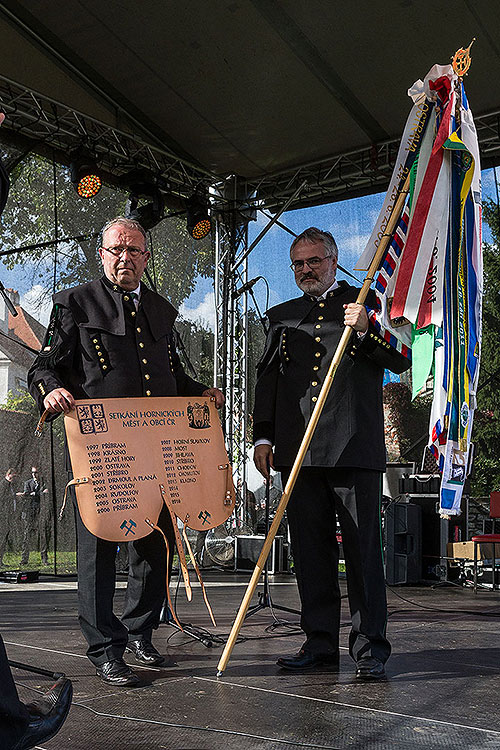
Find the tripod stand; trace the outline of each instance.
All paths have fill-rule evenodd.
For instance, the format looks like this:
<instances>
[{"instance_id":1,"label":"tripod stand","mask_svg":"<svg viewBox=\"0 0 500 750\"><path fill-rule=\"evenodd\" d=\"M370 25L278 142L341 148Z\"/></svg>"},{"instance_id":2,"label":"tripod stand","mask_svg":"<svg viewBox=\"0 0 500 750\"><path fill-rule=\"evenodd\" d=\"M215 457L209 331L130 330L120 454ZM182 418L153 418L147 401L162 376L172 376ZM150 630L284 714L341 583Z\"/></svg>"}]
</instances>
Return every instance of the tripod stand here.
<instances>
[{"instance_id":1,"label":"tripod stand","mask_svg":"<svg viewBox=\"0 0 500 750\"><path fill-rule=\"evenodd\" d=\"M300 611L295 609L275 604L272 600L269 587L269 557L265 564L263 574L263 591L258 594L258 604L249 607L244 619L246 619L263 609L270 608L272 613L275 609L293 614L300 615ZM266 538L269 532L270 524L270 476L266 479L265 492L265 528ZM274 554L272 549L271 554Z\"/></svg>"}]
</instances>

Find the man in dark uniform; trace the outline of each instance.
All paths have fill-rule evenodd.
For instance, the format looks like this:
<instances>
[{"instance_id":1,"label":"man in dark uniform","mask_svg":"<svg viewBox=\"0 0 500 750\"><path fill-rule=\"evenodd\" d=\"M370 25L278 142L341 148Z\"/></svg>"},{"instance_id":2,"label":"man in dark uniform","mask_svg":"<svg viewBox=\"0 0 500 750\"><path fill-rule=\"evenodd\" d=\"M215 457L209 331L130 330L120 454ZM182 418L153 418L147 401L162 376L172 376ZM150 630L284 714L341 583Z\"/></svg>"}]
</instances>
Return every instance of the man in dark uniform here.
<instances>
[{"instance_id":1,"label":"man in dark uniform","mask_svg":"<svg viewBox=\"0 0 500 750\"><path fill-rule=\"evenodd\" d=\"M172 329L177 312L168 301L142 284L141 279L149 257L144 229L136 222L119 216L104 227L100 252L104 273L102 279L55 294L51 318L42 349L28 376L29 388L41 411L48 409L55 414L73 409L75 398L182 396L214 396L218 408L225 399L219 389L209 388L186 375L176 352ZM129 575L123 615L120 621L112 612L115 584L115 561L117 544L94 537L83 524L77 509L79 600L80 625L89 645L87 653L101 679L114 685L129 686L139 683L138 677L122 660L127 648L141 664L159 666L165 661L151 643L152 630L157 628L165 592L166 553L161 535L156 532L129 544ZM159 519L172 546L174 542L173 530L165 508Z\"/></svg>"},{"instance_id":2,"label":"man in dark uniform","mask_svg":"<svg viewBox=\"0 0 500 750\"><path fill-rule=\"evenodd\" d=\"M23 527L23 535L21 561L21 565L27 565L29 561L30 547L33 537L37 539L36 545L40 552L42 565L48 565L48 530L47 526L48 514L47 502L43 499L49 492L43 479L40 478L37 466L32 466L32 477L24 483L23 498L23 506L21 516Z\"/></svg>"},{"instance_id":3,"label":"man in dark uniform","mask_svg":"<svg viewBox=\"0 0 500 750\"><path fill-rule=\"evenodd\" d=\"M266 478L270 467L280 470L285 485L334 353L346 324L354 329L350 345L338 369L288 505L287 513L302 610L301 624L307 638L298 655L277 660L280 667L296 672L339 663L340 600L336 516L341 524L352 625L348 648L355 662L358 679L377 679L385 676L384 665L391 652L386 635L387 613L380 528L381 479L385 466L385 455L382 392L384 367L400 373L410 366L409 360L383 340L369 321L365 307L355 303L359 290L342 281L336 282L337 246L331 234L311 227L296 238L291 247L291 266L303 295L268 310L270 329L264 354L258 367L254 416L255 465ZM367 301L368 306L375 306L372 294Z\"/></svg>"}]
</instances>

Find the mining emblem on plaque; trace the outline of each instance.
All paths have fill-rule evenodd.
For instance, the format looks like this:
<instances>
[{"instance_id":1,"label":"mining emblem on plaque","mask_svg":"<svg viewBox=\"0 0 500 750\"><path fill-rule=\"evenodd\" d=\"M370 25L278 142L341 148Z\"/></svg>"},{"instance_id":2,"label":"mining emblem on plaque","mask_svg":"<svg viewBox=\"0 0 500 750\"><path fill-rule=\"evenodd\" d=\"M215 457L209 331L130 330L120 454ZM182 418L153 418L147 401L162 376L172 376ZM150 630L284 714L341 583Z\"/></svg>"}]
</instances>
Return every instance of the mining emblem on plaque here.
<instances>
[{"instance_id":1,"label":"mining emblem on plaque","mask_svg":"<svg viewBox=\"0 0 500 750\"><path fill-rule=\"evenodd\" d=\"M135 533L134 529L137 528L137 524L131 519L127 520L124 520L120 526L120 530L121 528L124 532L126 537L130 534L135 535Z\"/></svg>"},{"instance_id":2,"label":"mining emblem on plaque","mask_svg":"<svg viewBox=\"0 0 500 750\"><path fill-rule=\"evenodd\" d=\"M187 413L188 423L189 427L195 429L203 429L210 428L210 411L207 403L202 404L198 403L191 404L189 401L186 411Z\"/></svg>"}]
</instances>

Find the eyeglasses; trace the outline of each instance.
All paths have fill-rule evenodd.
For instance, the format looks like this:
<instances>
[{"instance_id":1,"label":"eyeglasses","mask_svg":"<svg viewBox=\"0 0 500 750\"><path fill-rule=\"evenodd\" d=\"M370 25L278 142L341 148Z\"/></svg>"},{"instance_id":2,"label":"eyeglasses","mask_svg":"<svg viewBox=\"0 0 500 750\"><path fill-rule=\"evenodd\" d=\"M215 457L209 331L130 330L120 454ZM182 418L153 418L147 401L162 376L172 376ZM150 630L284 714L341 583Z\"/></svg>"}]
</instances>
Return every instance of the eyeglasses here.
<instances>
[{"instance_id":1,"label":"eyeglasses","mask_svg":"<svg viewBox=\"0 0 500 750\"><path fill-rule=\"evenodd\" d=\"M132 259L136 259L145 253L147 251L137 248L128 246L124 247L116 246L118 247L102 248L102 249L109 252L115 257L120 258L126 251Z\"/></svg>"},{"instance_id":2,"label":"eyeglasses","mask_svg":"<svg viewBox=\"0 0 500 750\"><path fill-rule=\"evenodd\" d=\"M299 272L303 269L305 264L310 268L314 269L320 266L323 261L327 258L333 257L331 255L327 255L322 258L315 256L308 259L302 260L296 260L290 264L290 268L295 272Z\"/></svg>"}]
</instances>

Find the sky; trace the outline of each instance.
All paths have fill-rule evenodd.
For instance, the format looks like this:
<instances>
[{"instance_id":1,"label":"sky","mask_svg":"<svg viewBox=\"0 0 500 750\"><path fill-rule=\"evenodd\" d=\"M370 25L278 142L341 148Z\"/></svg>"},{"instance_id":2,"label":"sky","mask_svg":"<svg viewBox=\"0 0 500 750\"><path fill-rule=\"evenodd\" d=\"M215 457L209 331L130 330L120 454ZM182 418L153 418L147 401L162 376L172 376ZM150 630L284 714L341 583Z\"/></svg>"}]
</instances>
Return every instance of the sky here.
<instances>
[{"instance_id":1,"label":"sky","mask_svg":"<svg viewBox=\"0 0 500 750\"><path fill-rule=\"evenodd\" d=\"M363 274L353 270L371 233L383 201L384 193L373 195L285 213L279 220L297 234L311 226L330 231L336 239L339 249L339 264L357 278L361 285ZM301 294L294 282L294 276L289 266L289 247L293 238L290 234L275 224L251 253L248 260L248 279L261 275L267 282L259 280L253 289L261 315L269 307ZM10 271L0 263L0 281L8 288L14 288L20 293L22 306L36 318L47 324L51 305L49 296L40 309L39 303L43 286L39 283L34 283L17 267ZM212 279L199 278L193 293L179 308L182 318L199 321L213 330L215 321L215 305ZM483 197L496 198L493 168L482 172ZM256 220L249 224L249 244L260 233L269 220L263 213L259 212ZM485 223L483 230L484 241L491 241L491 232ZM355 285L352 279L339 270L337 278L345 278ZM497 168L497 179L500 180L500 168ZM248 304L253 305L249 295Z\"/></svg>"}]
</instances>

